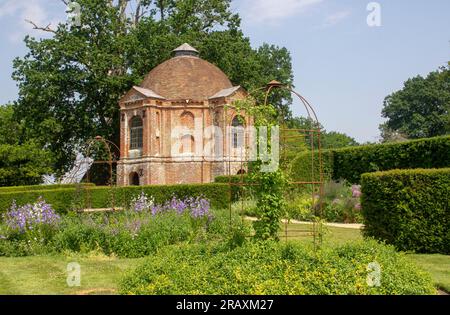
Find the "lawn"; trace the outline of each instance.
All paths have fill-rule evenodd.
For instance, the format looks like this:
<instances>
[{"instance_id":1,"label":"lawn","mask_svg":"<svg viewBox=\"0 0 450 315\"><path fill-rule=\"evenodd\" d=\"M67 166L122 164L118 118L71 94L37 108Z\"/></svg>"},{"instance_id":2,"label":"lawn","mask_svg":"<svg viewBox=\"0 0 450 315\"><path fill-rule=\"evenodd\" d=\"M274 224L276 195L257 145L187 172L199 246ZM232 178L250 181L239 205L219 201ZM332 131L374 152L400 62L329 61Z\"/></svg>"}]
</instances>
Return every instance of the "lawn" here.
<instances>
[{"instance_id":1,"label":"lawn","mask_svg":"<svg viewBox=\"0 0 450 315\"><path fill-rule=\"evenodd\" d=\"M117 289L117 283L123 271L138 265L143 259L121 259L99 255L78 255L74 254L66 256L50 256L12 257L0 257L0 294L115 294ZM450 293L450 256L443 255L413 254L408 254L409 258L431 274L437 286ZM327 227L323 242L328 245L336 245L345 243L346 241L363 239L360 230L334 227ZM66 281L67 273L66 269L69 262L78 262L81 267L81 287L68 287ZM299 236L299 232L294 231L311 229L311 225L289 224L288 239L312 244L312 236ZM281 231L280 236L285 235Z\"/></svg>"},{"instance_id":2,"label":"lawn","mask_svg":"<svg viewBox=\"0 0 450 315\"><path fill-rule=\"evenodd\" d=\"M101 255L95 255L83 256L71 255L66 257L62 256L40 256L18 257L0 257L0 294L101 294L116 294L117 282L124 270L130 268L137 266L143 259L124 259L112 258ZM81 270L81 286L77 287L69 287L66 282L67 276L67 264L71 262L76 262L80 264Z\"/></svg>"}]
</instances>

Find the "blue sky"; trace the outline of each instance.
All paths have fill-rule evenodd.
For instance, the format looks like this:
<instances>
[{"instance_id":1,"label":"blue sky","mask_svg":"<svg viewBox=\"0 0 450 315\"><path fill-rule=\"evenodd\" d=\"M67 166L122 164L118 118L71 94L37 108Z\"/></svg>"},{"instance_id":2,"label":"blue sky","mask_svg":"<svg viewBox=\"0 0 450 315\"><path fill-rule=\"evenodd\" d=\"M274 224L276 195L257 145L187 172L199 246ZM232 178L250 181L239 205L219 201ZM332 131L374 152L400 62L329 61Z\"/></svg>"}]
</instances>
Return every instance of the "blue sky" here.
<instances>
[{"instance_id":1,"label":"blue sky","mask_svg":"<svg viewBox=\"0 0 450 315\"><path fill-rule=\"evenodd\" d=\"M384 97L394 91L400 89L407 78L420 74L425 75L450 61L450 0L380 0L381 27L369 27L367 23L367 5L372 1L360 0L234 0L232 8L242 15L244 33L250 37L254 48L265 42L287 47L292 55L296 89L312 103L317 112L319 119L326 129L344 132L361 142L378 140L379 135L378 126L382 121L381 112ZM0 0L0 104L17 99L17 88L11 78L12 61L15 56L21 56L26 52L22 39L27 32L37 36L43 34L35 31L24 20L29 19L41 25L54 24L65 18L64 7L59 0ZM299 103L294 103L294 114L305 115Z\"/></svg>"}]
</instances>

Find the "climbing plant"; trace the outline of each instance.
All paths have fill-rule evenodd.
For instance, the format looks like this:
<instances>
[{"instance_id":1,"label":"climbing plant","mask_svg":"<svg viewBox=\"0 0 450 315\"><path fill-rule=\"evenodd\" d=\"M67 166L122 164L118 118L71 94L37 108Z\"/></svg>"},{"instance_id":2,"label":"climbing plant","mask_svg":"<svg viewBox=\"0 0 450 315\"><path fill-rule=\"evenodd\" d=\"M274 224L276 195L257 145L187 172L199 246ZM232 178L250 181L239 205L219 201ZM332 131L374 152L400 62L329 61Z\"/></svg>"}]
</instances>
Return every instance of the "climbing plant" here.
<instances>
[{"instance_id":1,"label":"climbing plant","mask_svg":"<svg viewBox=\"0 0 450 315\"><path fill-rule=\"evenodd\" d=\"M259 152L257 161L253 162L252 169L250 176L250 181L256 184L252 189L256 198L257 208L256 212L258 220L253 223L255 231L255 238L263 240L271 239L275 240L279 239L278 234L280 227L281 218L285 208L284 191L287 181L285 174L278 166L278 160L275 168L269 171L263 167L271 162L265 162L261 160L261 152ZM234 108L239 111L243 110L254 119L254 125L257 129L258 136L253 140L258 142L257 148L261 139L259 136L261 131L258 127L267 127L267 153L270 155L275 149L272 145L271 137L276 135L271 133L272 126L277 126L277 110L271 104L256 105L254 100L249 99L237 101L233 105ZM279 141L274 143L278 145Z\"/></svg>"}]
</instances>

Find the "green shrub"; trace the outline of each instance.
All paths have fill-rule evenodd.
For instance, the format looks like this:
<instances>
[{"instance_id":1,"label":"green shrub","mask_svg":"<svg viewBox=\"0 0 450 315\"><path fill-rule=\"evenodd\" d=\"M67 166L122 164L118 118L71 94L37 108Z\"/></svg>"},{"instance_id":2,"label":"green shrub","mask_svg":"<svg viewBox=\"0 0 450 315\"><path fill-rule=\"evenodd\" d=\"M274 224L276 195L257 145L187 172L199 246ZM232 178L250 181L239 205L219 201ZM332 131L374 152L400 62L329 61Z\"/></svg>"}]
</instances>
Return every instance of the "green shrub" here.
<instances>
[{"instance_id":1,"label":"green shrub","mask_svg":"<svg viewBox=\"0 0 450 315\"><path fill-rule=\"evenodd\" d=\"M231 186L231 198L232 202L236 201L243 197L252 197L253 193L251 185L245 186L239 184L252 184L253 182L251 178L247 175L232 175L228 176L224 175L225 176L217 176L214 181L217 183L221 183L226 184Z\"/></svg>"},{"instance_id":2,"label":"green shrub","mask_svg":"<svg viewBox=\"0 0 450 315\"><path fill-rule=\"evenodd\" d=\"M180 198L202 196L210 200L212 207L217 209L226 208L229 203L229 186L225 184L215 183L208 184L159 185L144 186L111 187L93 187L89 185L83 189L78 188L64 188L43 190L0 192L0 213L7 210L11 206L13 199L19 204L33 203L40 195L60 213L65 213L76 208L108 208L112 206L112 197L116 207L125 207L130 204L131 199L142 191L154 197L156 203L162 203L170 199L174 196Z\"/></svg>"},{"instance_id":3,"label":"green shrub","mask_svg":"<svg viewBox=\"0 0 450 315\"><path fill-rule=\"evenodd\" d=\"M277 243L273 242L247 243L231 250L226 246L196 245L164 248L155 255L147 258L141 266L130 272L121 280L119 288L121 294L209 294L232 295L262 294L273 295L306 294L436 294L431 278L412 264L401 254L395 252L394 248L379 244L374 241L366 241L333 248L323 248L315 253L310 247L297 243ZM381 268L381 285L371 287L366 283L369 275L368 264L377 262Z\"/></svg>"},{"instance_id":4,"label":"green shrub","mask_svg":"<svg viewBox=\"0 0 450 315\"><path fill-rule=\"evenodd\" d=\"M428 168L433 168L450 167L450 136L443 136L416 140L405 142L351 147L339 149L330 149L322 151L323 168L325 180L333 179L336 180L344 179L351 183L359 183L361 174L369 172L397 169ZM292 180L299 181L311 181L312 177L315 181L319 180L319 174L318 152L314 152L314 162L312 158L311 152L303 152L296 156L292 162L289 169L289 174ZM314 163L314 175L311 175L311 164Z\"/></svg>"},{"instance_id":5,"label":"green shrub","mask_svg":"<svg viewBox=\"0 0 450 315\"><path fill-rule=\"evenodd\" d=\"M450 254L450 209L449 205L450 187L450 168L444 169L433 169L397 170L362 174L362 210L365 226L364 233L368 235L394 245L400 250L409 250L424 253L437 253Z\"/></svg>"},{"instance_id":6,"label":"green shrub","mask_svg":"<svg viewBox=\"0 0 450 315\"><path fill-rule=\"evenodd\" d=\"M298 182L309 182L313 181L317 182L320 181L320 172L319 153L317 150L313 152L303 152L299 154L293 159L288 168L288 174L291 181ZM330 150L324 150L321 152L323 176L325 181L331 179L333 171L333 157L334 151Z\"/></svg>"},{"instance_id":7,"label":"green shrub","mask_svg":"<svg viewBox=\"0 0 450 315\"><path fill-rule=\"evenodd\" d=\"M86 253L93 251L115 256L132 258L146 256L154 253L163 246L185 242L194 243L208 241L227 241L231 247L241 244L244 238L250 234L249 228L250 224L244 221L237 215L224 210L214 210L211 219L208 213L203 216L192 216L189 210L179 215L175 210L171 211L167 210L153 215L151 211L134 211L130 210L111 213L106 212L96 213L81 213L71 212L63 216L56 233L48 234L44 242L35 242L25 238L23 234L13 233L4 224L0 224L0 256L24 256L45 253L77 252Z\"/></svg>"},{"instance_id":8,"label":"green shrub","mask_svg":"<svg viewBox=\"0 0 450 315\"><path fill-rule=\"evenodd\" d=\"M397 169L432 168L450 167L450 136L444 137L439 137L423 139L399 143L364 146L347 148L334 150L334 161L333 178L338 179L342 178L347 180L352 183L359 183L361 174L369 172Z\"/></svg>"},{"instance_id":9,"label":"green shrub","mask_svg":"<svg viewBox=\"0 0 450 315\"><path fill-rule=\"evenodd\" d=\"M20 145L16 144L0 144L0 186L25 185L38 184L42 182L42 176L51 172L52 156L51 151L43 149L38 145L32 141L28 141Z\"/></svg>"}]
</instances>

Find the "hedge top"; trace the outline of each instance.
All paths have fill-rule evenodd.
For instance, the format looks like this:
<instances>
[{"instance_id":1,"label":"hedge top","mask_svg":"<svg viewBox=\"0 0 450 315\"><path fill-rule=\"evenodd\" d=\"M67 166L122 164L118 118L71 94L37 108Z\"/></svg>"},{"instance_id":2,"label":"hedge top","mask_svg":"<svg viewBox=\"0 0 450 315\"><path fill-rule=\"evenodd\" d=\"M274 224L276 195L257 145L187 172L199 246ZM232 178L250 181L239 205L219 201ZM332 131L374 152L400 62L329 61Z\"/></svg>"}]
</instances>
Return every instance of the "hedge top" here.
<instances>
[{"instance_id":1,"label":"hedge top","mask_svg":"<svg viewBox=\"0 0 450 315\"><path fill-rule=\"evenodd\" d=\"M427 176L435 174L439 175L444 174L450 174L450 168L434 168L430 169L419 168L415 169L397 169L385 171L368 172L361 175L362 178L371 177L389 177L397 175L425 175Z\"/></svg>"}]
</instances>

